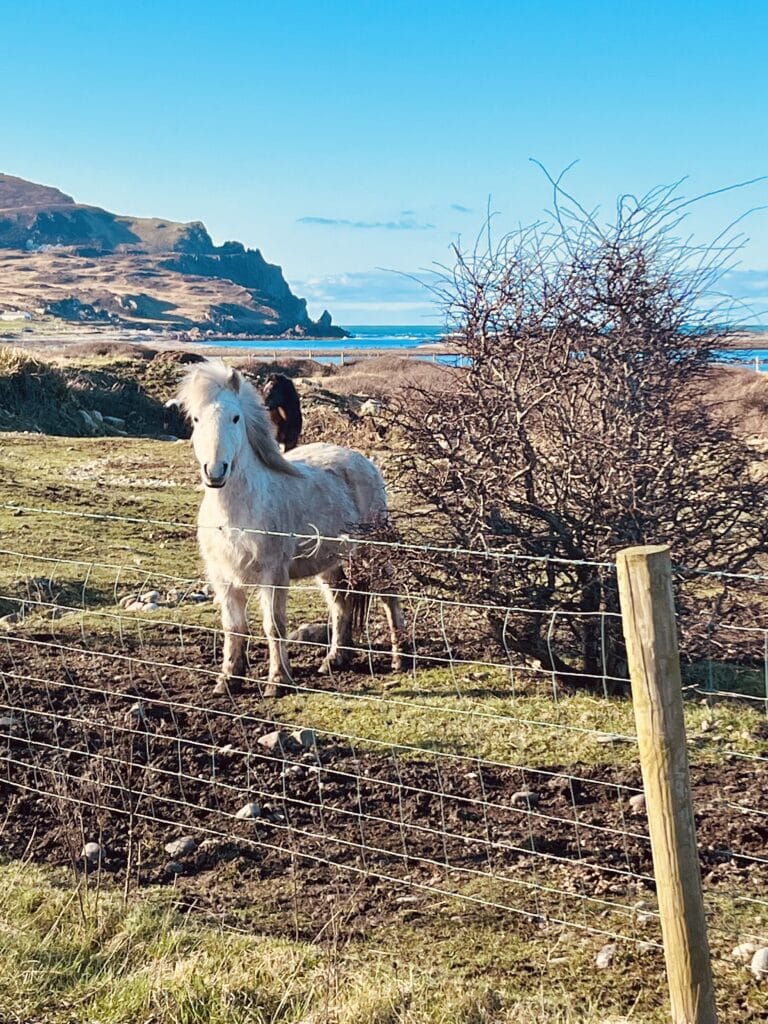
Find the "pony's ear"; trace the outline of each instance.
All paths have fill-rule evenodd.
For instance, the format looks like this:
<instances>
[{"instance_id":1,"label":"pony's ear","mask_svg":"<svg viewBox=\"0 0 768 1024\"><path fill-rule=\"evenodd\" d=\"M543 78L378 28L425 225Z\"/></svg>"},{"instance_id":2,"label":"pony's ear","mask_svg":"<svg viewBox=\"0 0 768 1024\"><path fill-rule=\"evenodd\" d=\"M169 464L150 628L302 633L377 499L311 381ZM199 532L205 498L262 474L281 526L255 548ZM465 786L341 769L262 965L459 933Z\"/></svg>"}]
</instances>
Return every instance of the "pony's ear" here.
<instances>
[{"instance_id":1,"label":"pony's ear","mask_svg":"<svg viewBox=\"0 0 768 1024\"><path fill-rule=\"evenodd\" d=\"M227 386L236 394L240 391L241 376L235 368L231 368L227 378Z\"/></svg>"}]
</instances>

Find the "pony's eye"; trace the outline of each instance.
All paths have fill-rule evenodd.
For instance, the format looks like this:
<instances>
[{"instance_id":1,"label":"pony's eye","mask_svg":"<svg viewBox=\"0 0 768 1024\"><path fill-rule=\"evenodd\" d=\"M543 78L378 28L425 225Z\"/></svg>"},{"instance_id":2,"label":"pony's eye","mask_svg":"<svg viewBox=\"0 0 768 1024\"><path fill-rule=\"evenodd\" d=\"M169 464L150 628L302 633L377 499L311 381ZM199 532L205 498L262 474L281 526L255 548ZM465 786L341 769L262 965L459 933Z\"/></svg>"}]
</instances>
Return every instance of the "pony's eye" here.
<instances>
[{"instance_id":1,"label":"pony's eye","mask_svg":"<svg viewBox=\"0 0 768 1024\"><path fill-rule=\"evenodd\" d=\"M238 414L233 417L233 423L238 423L240 419L240 415Z\"/></svg>"},{"instance_id":2,"label":"pony's eye","mask_svg":"<svg viewBox=\"0 0 768 1024\"><path fill-rule=\"evenodd\" d=\"M199 421L199 417L195 416L193 418L193 423L198 423Z\"/></svg>"}]
</instances>

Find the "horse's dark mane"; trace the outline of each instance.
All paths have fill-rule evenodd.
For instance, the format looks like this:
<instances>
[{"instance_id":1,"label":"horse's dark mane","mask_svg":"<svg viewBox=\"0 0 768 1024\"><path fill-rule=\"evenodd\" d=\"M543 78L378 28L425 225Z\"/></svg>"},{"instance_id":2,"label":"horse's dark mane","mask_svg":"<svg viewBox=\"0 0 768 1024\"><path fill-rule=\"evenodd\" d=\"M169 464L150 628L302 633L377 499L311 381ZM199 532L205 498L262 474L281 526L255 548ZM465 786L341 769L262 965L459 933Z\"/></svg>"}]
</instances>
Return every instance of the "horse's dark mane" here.
<instances>
[{"instance_id":1,"label":"horse's dark mane","mask_svg":"<svg viewBox=\"0 0 768 1024\"><path fill-rule=\"evenodd\" d=\"M300 436L303 422L299 396L291 379L283 374L270 372L262 389L262 397L271 420L275 427L278 441L286 452L296 447Z\"/></svg>"}]
</instances>

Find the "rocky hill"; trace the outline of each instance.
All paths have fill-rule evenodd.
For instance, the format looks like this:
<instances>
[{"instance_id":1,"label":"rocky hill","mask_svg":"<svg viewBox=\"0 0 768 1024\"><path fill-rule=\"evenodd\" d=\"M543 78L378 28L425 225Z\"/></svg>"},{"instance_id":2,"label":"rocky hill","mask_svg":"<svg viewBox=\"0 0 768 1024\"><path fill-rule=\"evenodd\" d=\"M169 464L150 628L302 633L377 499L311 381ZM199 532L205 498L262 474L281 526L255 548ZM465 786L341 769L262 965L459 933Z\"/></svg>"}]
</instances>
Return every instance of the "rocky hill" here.
<instances>
[{"instance_id":1,"label":"rocky hill","mask_svg":"<svg viewBox=\"0 0 768 1024\"><path fill-rule=\"evenodd\" d=\"M308 317L305 301L292 293L279 267L268 263L259 252L234 241L216 247L202 222L181 223L153 218L135 218L84 205L55 188L0 173L0 310L19 310L64 318L230 335L244 334L269 336L342 337L346 332L334 326L327 311L315 322Z\"/></svg>"}]
</instances>

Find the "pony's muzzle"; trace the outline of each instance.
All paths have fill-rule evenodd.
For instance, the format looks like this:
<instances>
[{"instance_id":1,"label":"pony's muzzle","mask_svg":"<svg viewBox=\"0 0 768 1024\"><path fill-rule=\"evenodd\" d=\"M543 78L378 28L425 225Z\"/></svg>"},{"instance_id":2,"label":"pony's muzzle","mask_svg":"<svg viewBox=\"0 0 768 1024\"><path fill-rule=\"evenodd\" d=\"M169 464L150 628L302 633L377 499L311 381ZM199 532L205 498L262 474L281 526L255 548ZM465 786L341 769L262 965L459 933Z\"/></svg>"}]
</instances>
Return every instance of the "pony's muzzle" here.
<instances>
[{"instance_id":1,"label":"pony's muzzle","mask_svg":"<svg viewBox=\"0 0 768 1024\"><path fill-rule=\"evenodd\" d=\"M217 488L222 487L226 481L229 465L225 462L223 463L216 463L211 465L203 464L203 470L204 482L206 486Z\"/></svg>"}]
</instances>

